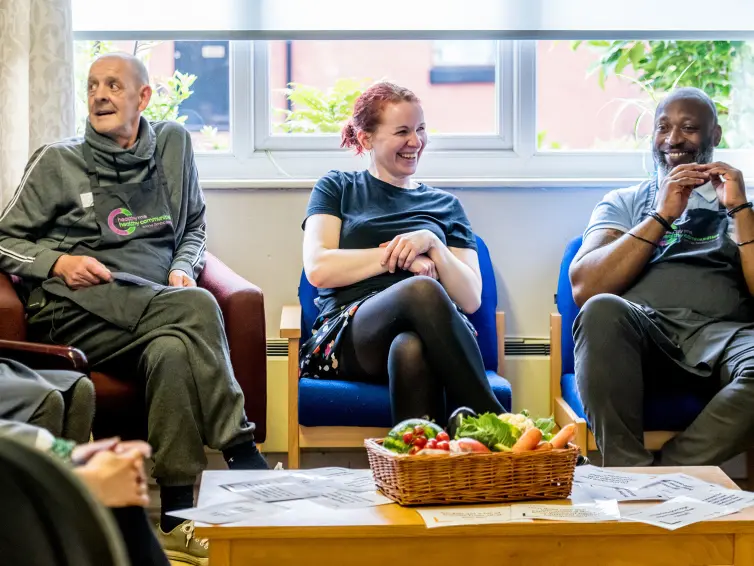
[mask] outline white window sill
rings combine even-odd
[[[586,178],[580,179],[568,178],[422,178],[416,179],[432,187],[451,189],[530,188],[557,189],[576,188],[597,188],[602,189],[627,187],[641,182],[647,178]],[[200,179],[202,188],[208,190],[262,190],[277,189],[294,190],[298,189],[311,190],[318,179],[313,178],[289,179],[209,179]]]
[[[513,150],[492,151],[428,151],[424,154],[415,178],[433,186],[445,188],[612,188],[631,186],[650,177],[653,167],[651,155],[647,152],[538,152],[528,156]],[[230,153],[216,154],[198,154],[197,161],[202,186],[207,189],[310,189],[318,179],[332,169],[344,171],[362,170],[369,166],[369,159],[339,151],[256,151],[248,159]],[[727,162],[743,171],[745,175],[754,175],[754,151],[721,151],[714,156],[718,160]],[[750,180],[747,186],[754,187]]]

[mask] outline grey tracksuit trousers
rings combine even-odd
[[[204,445],[221,450],[253,439],[254,425],[246,420],[243,394],[233,374],[221,311],[214,297],[205,290],[197,288],[167,288],[154,297],[135,330],[129,333],[84,310],[69,300],[50,296],[51,303],[30,319],[30,333],[34,339],[77,347],[84,352],[95,370],[107,371],[125,379],[144,379],[148,420],[148,440],[154,450],[154,476],[161,485],[190,485],[206,466]]]

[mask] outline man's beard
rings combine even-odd
[[[705,140],[701,145],[698,151],[694,154],[692,163],[703,164],[712,163],[714,151],[714,145],[711,140]],[[653,150],[653,157],[659,171],[664,176],[668,175],[672,168],[665,160],[665,154],[661,152],[655,147]]]

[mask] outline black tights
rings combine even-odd
[[[458,407],[467,406],[478,412],[503,412],[503,408],[491,390],[477,341],[443,287],[432,278],[416,276],[400,282],[370,298],[359,307],[344,334],[340,353],[341,375],[352,381],[389,382],[392,418],[395,423],[407,418],[426,416],[443,423],[448,413]]]

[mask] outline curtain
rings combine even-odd
[[[74,93],[72,19],[71,0],[0,0],[0,210],[9,202],[22,177],[24,168],[30,155],[43,145],[74,134]]]

